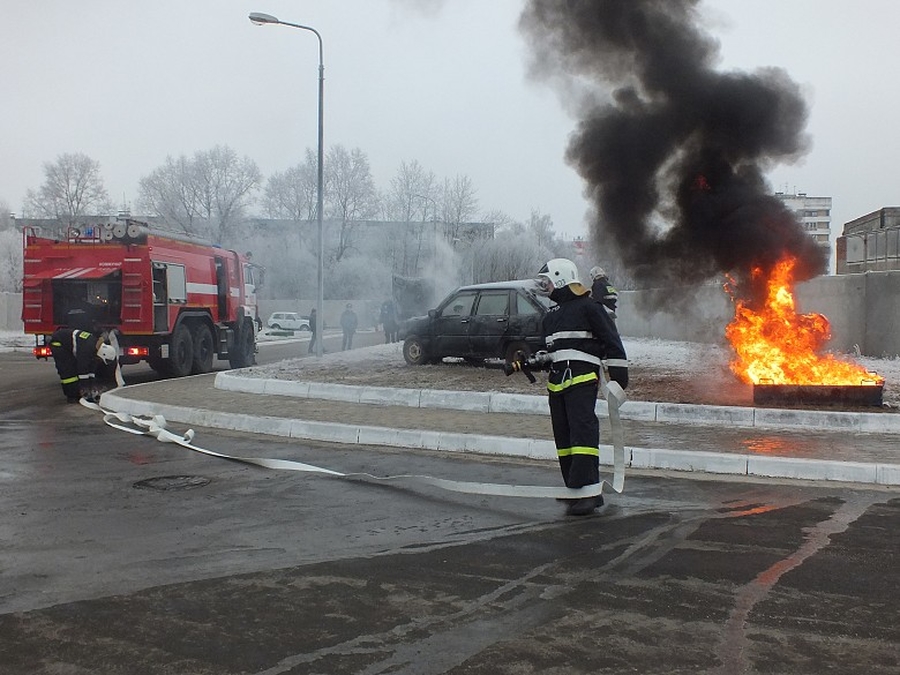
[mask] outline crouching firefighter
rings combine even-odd
[[[544,368],[549,370],[547,387],[552,426],[559,464],[566,487],[575,489],[599,483],[599,421],[595,411],[600,381],[600,370],[605,364],[610,377],[624,389],[628,383],[627,357],[614,321],[601,305],[591,298],[589,290],[579,281],[577,267],[570,259],[559,258],[548,261],[539,272],[537,278],[541,291],[557,304],[544,317],[542,328],[548,352],[539,354],[535,360]],[[566,514],[577,516],[587,515],[603,504],[603,496],[569,500]]]
[[[103,366],[113,366],[117,365],[118,349],[108,342],[108,336],[77,315],[70,314],[67,318],[68,326],[57,329],[51,336],[50,347],[63,391],[68,403],[76,403],[83,397],[93,400],[97,395],[95,387],[98,369],[101,373],[109,371]]]

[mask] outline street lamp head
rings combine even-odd
[[[269,14],[257,12],[252,12],[248,15],[250,20],[255,25],[274,24],[278,24],[281,22],[274,16]]]

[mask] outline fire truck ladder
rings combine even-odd
[[[26,282],[23,288],[23,306],[22,317],[26,330],[30,323],[39,323],[42,317],[43,295],[42,284],[39,282]]]

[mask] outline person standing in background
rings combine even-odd
[[[341,316],[340,321],[343,334],[342,350],[352,349],[352,342],[354,334],[357,328],[358,322],[357,316],[353,310],[351,303],[347,303],[346,307]]]
[[[316,341],[318,337],[318,330],[317,313],[315,308],[310,310],[309,323],[311,334],[311,336],[308,348],[308,354],[314,353],[315,349]]]
[[[396,312],[393,301],[389,299],[382,304],[380,317],[385,335],[385,343],[392,343],[398,341],[398,334],[399,326],[397,321]]]

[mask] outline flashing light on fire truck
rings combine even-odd
[[[150,352],[149,348],[146,346],[128,346],[123,351],[123,355],[130,357],[145,358],[149,356]]]

